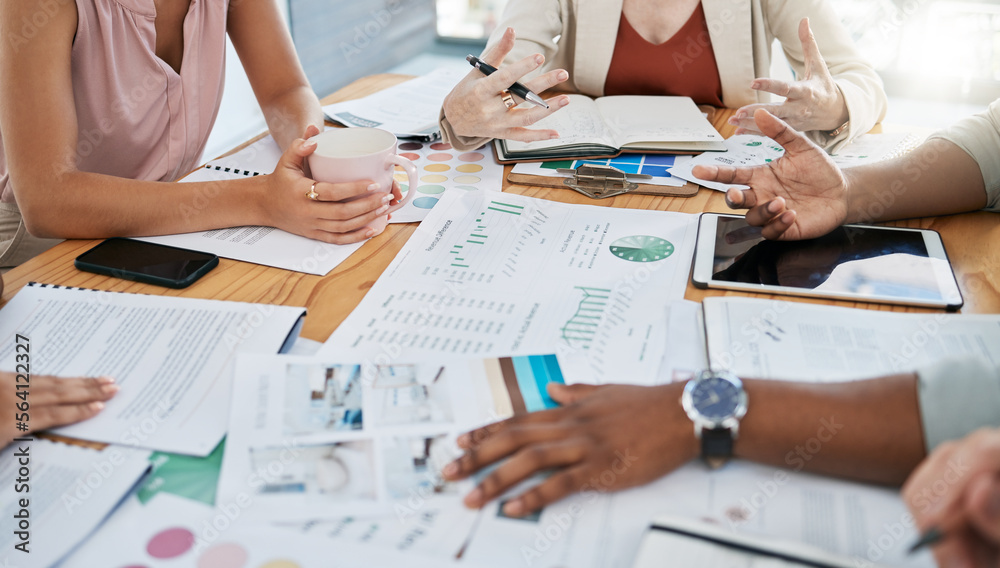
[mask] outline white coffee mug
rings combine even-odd
[[[371,180],[385,190],[390,190],[393,182],[394,166],[398,165],[406,171],[409,183],[408,191],[402,200],[388,210],[386,214],[373,221],[367,226],[375,230],[375,235],[381,234],[387,226],[389,214],[400,209],[413,198],[418,183],[416,166],[409,160],[397,155],[397,137],[388,131],[372,128],[338,128],[327,130],[309,140],[317,142],[317,148],[307,159],[314,180],[330,183],[338,183]]]

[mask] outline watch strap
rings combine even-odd
[[[727,462],[733,455],[734,436],[731,428],[720,427],[718,428],[703,428],[701,434],[702,458],[708,465],[714,469],[719,467]]]

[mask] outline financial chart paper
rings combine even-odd
[[[455,355],[472,357],[556,353],[573,382],[621,382],[653,384],[666,341],[665,309],[669,302],[684,297],[696,235],[697,216],[686,214],[564,204],[509,194],[474,192],[445,195],[356,309],[331,336],[319,354],[361,357],[380,365],[419,354]]]

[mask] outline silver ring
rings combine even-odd
[[[508,89],[502,89],[500,93],[502,100],[508,111],[518,104],[515,102],[511,93]]]
[[[319,194],[314,190],[318,182],[313,182],[308,193],[305,196],[314,201],[318,200]]]

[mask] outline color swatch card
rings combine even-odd
[[[503,175],[503,166],[496,162],[491,152],[485,147],[469,152],[458,152],[445,142],[427,143],[400,140],[399,151],[401,156],[414,162],[417,167],[420,184],[412,201],[400,210],[392,214],[391,223],[417,222],[423,220],[446,192],[464,192],[484,190],[502,191]],[[408,177],[397,165],[395,178],[404,190],[408,190]]]
[[[669,169],[692,160],[693,156],[683,155],[655,154],[624,154],[615,158],[592,160],[567,160],[536,162],[521,162],[514,165],[512,173],[561,178],[571,178],[572,175],[558,172],[559,169],[576,169],[582,165],[606,165],[617,169],[627,174],[640,174],[652,176],[650,180],[632,179],[638,183],[653,185],[675,187],[681,187],[686,184],[686,180],[670,175]]]
[[[346,542],[335,542],[321,535],[305,535],[293,530],[245,522],[246,513],[257,505],[246,497],[237,501],[220,502],[215,508],[169,494],[160,494],[144,506],[136,499],[127,500],[90,540],[82,546],[62,564],[61,568],[323,568],[343,568],[402,567],[413,568],[450,567],[477,568],[474,564],[442,561],[416,554]]]

